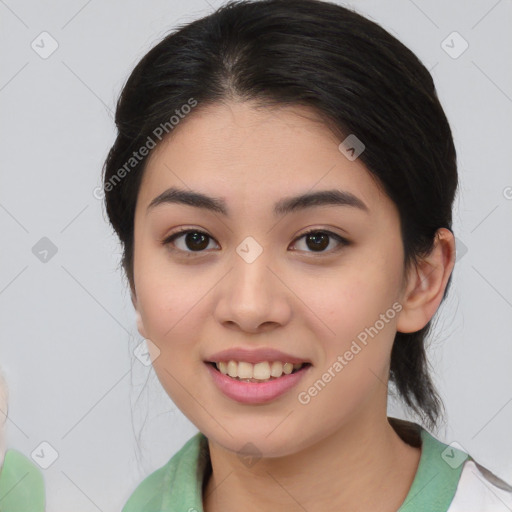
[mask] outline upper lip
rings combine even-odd
[[[271,362],[272,361],[288,362],[293,364],[302,363],[310,363],[310,361],[304,358],[294,356],[272,348],[247,349],[242,347],[228,349],[215,353],[208,357],[206,361],[211,362],[229,361],[232,360],[240,362],[241,361],[254,364],[267,361]]]

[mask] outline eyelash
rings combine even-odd
[[[329,251],[321,251],[317,252],[313,251],[305,251],[312,254],[325,255],[335,252],[346,246],[351,245],[348,240],[341,236],[328,230],[314,228],[298,236],[293,242],[294,244],[299,240],[311,234],[315,234],[320,233],[325,234],[335,239],[340,245],[336,248]],[[205,232],[197,229],[184,229],[172,233],[161,241],[161,245],[168,246],[179,237],[191,233],[196,233],[204,235],[213,240],[215,239]],[[183,253],[187,257],[192,257],[205,252],[205,250],[201,251],[185,251],[171,247],[172,251]]]

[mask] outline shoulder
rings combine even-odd
[[[29,510],[32,512],[43,512],[45,508],[45,493],[44,482],[42,474],[36,465],[28,458],[20,452],[10,448],[5,454],[3,465],[0,469],[0,494],[1,508],[2,512],[17,512],[21,510]]]
[[[188,503],[202,497],[200,493],[204,471],[206,464],[209,460],[206,436],[199,431],[184,444],[182,448],[163,466],[152,473],[141,482],[130,497],[121,512],[171,511],[178,508],[181,502],[187,501]]]
[[[495,475],[486,468],[471,458],[465,462],[460,478],[455,495],[448,512],[510,512],[512,509],[512,486]]]
[[[453,498],[450,500],[447,512],[510,512],[512,508],[512,486],[497,476],[480,464],[469,454],[462,450],[455,447],[456,443],[448,445],[438,440],[423,429],[422,438],[429,446],[431,454],[435,456],[437,463],[432,461],[432,465],[437,467],[442,466],[443,469],[439,472],[447,482],[451,480],[454,486]]]
[[[414,446],[421,446],[421,456],[414,480],[407,496],[399,512],[414,512],[426,510],[440,512],[512,512],[512,486],[504,481],[480,464],[457,443],[445,444],[416,423],[394,419],[390,422],[405,441]]]

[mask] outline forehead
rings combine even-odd
[[[174,186],[226,198],[227,203],[240,201],[244,204],[256,200],[274,205],[280,198],[318,190],[339,189],[357,196],[372,210],[386,205],[389,201],[360,159],[350,161],[338,148],[341,141],[311,108],[300,106],[287,106],[256,108],[254,104],[246,103],[215,104],[203,109],[199,107],[179,124],[149,155],[139,193],[138,207],[146,209],[149,203],[166,189]]]

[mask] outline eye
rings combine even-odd
[[[187,256],[194,252],[199,253],[208,248],[209,244],[209,240],[215,240],[205,232],[195,229],[180,229],[179,231],[172,234],[167,237],[162,241],[162,245],[173,245],[172,250],[180,251],[186,254]],[[304,238],[308,248],[313,249],[305,252],[321,253],[339,250],[341,247],[349,245],[349,241],[337,234],[327,230],[316,229],[312,229],[295,239],[294,243]],[[339,246],[326,252],[325,250],[330,244],[330,239],[334,239]],[[175,242],[180,239],[184,244],[180,247]]]
[[[306,246],[313,249],[311,252],[320,252],[320,253],[336,251],[349,244],[349,241],[339,235],[328,230],[312,229],[298,237],[295,241],[305,238]],[[330,239],[334,239],[339,244],[336,248],[330,251],[323,250],[330,245]]]
[[[209,244],[208,239],[214,240],[206,233],[196,229],[180,229],[179,231],[162,240],[162,245],[167,245],[174,244],[175,241],[183,237],[185,247],[177,247],[177,250],[187,253],[194,252],[201,252],[208,247]]]

